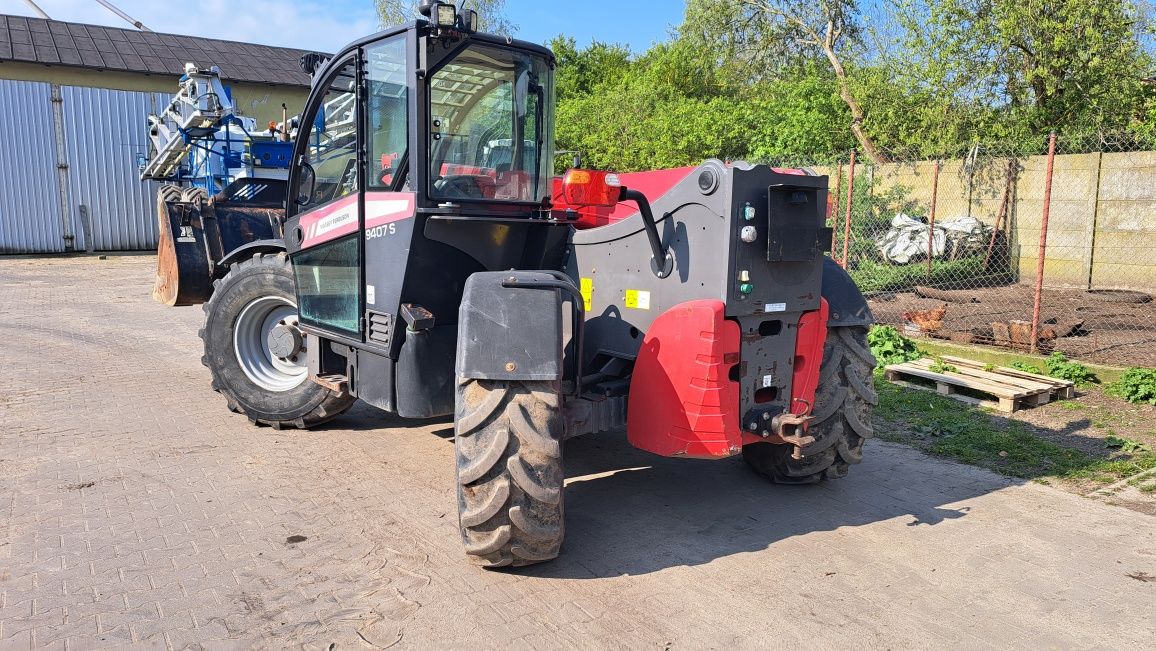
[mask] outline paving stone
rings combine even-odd
[[[466,563],[457,537],[452,454],[446,422],[410,424],[361,405],[316,432],[273,431],[228,412],[200,363],[200,308],[163,308],[148,299],[155,260],[147,255],[108,258],[0,258],[0,650],[40,648],[323,648],[395,643],[396,648],[564,648],[1069,647],[1146,648],[1156,636],[1152,586],[1127,575],[1156,575],[1156,518],[928,457],[901,446],[874,441],[845,480],[800,489],[768,485],[734,459],[710,463],[657,458],[630,448],[621,432],[567,442],[567,537],[562,557],[546,566],[490,573]],[[304,543],[286,544],[289,535],[306,535]]]

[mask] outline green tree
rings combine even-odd
[[[946,0],[901,5],[900,17],[907,31],[902,50],[909,55],[907,70],[922,77],[906,81],[938,87],[941,97],[966,97],[977,105],[997,110],[992,128],[1004,131],[1008,137],[1033,137],[1049,129],[1080,130],[1122,128],[1143,120],[1153,90],[1142,81],[1152,74],[1153,60],[1144,43],[1152,30],[1140,6],[1126,0]]]
[[[758,80],[767,75],[778,78],[785,70],[795,69],[819,59],[827,63],[839,96],[848,108],[850,130],[866,154],[877,163],[886,160],[866,126],[868,115],[856,93],[852,67],[862,32],[860,9],[856,0],[689,0],[683,33],[689,38],[713,45],[731,68],[745,71],[747,79]]]
[[[626,171],[690,165],[712,157],[743,157],[749,148],[749,113],[721,80],[713,63],[690,45],[678,40],[657,45],[623,68],[622,49],[596,43],[587,48],[567,53],[560,60],[560,97],[557,113],[558,148],[582,151],[591,166]],[[580,60],[575,77],[567,79],[565,57]]]
[[[517,31],[517,26],[508,19],[506,13],[505,0],[473,0],[458,3],[459,10],[473,9],[479,13],[479,29],[484,32],[505,35],[514,35]],[[408,22],[420,17],[417,11],[419,0],[374,0],[382,26],[396,25]]]
[[[554,52],[557,63],[556,79],[555,83],[557,100],[561,102],[590,92],[603,83],[624,78],[628,75],[631,67],[631,52],[627,46],[594,41],[586,48],[579,48],[573,37],[559,36],[546,43],[548,47]]]

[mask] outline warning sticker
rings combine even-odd
[[[588,312],[592,310],[593,281],[592,278],[580,278],[580,291],[584,304],[584,310]]]
[[[650,310],[650,292],[641,290],[626,290],[625,295],[625,307],[633,309],[637,309]]]

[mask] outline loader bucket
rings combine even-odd
[[[156,278],[153,291],[154,300],[168,306],[184,306],[205,303],[212,294],[212,279],[200,212],[189,203],[165,201],[163,197],[158,201],[159,240],[158,245]]]
[[[167,306],[184,306],[206,303],[212,294],[214,280],[223,277],[228,270],[227,265],[220,264],[230,253],[251,242],[280,239],[279,230],[276,226],[284,213],[281,208],[239,204],[224,200],[218,195],[208,200],[182,201],[169,201],[162,195],[158,201],[159,235],[156,278],[153,291],[153,299]]]

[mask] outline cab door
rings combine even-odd
[[[358,146],[361,131],[360,62],[357,56],[351,56],[331,66],[316,86],[299,128],[304,132],[295,149],[294,192],[290,192],[285,234],[296,278],[300,322],[304,325],[359,341],[363,297],[361,275],[363,253],[361,240],[363,171]]]

